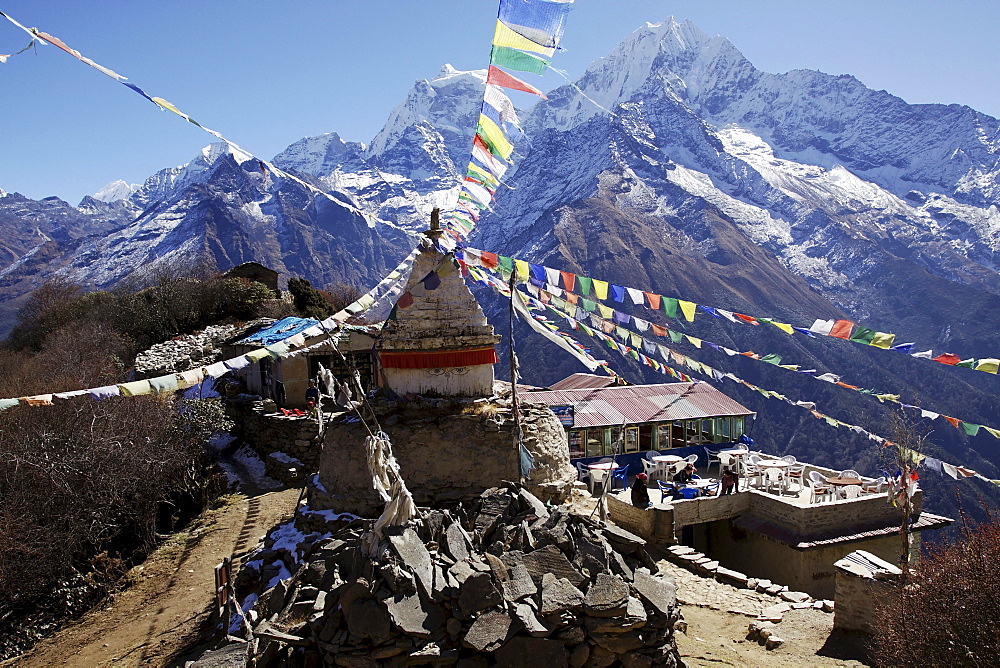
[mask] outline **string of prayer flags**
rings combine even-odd
[[[149,95],[137,85],[128,81],[128,78],[90,59],[77,50],[70,47],[57,37],[33,27],[29,28],[21,24],[1,11],[0,15],[32,37],[32,44],[52,44],[62,51],[113,79],[157,106],[161,110],[170,112],[201,129],[227,145],[238,155],[255,160],[265,177],[268,172],[292,181],[316,195],[324,197],[342,206],[346,206],[360,214],[360,210],[347,204],[294,175],[277,167],[270,162],[259,158],[224,136],[219,132],[205,126],[164,98]]]
[[[492,41],[483,102],[477,123],[468,167],[462,181],[454,208],[442,213],[442,226],[448,236],[439,243],[448,251],[472,231],[482,212],[490,207],[515,147],[509,137],[513,134],[523,134],[514,106],[502,89],[515,90],[547,98],[538,88],[510,74],[504,69],[541,75],[547,70],[564,31],[566,15],[573,0],[500,0],[497,20]]]
[[[609,284],[608,298],[618,303],[625,303],[623,295],[628,294],[637,306],[642,302],[635,297],[640,294],[645,297],[645,307],[655,311],[662,310],[669,318],[678,319],[678,312],[689,322],[693,322],[698,310],[717,318],[721,317],[731,322],[758,326],[762,323],[768,323],[791,335],[795,333],[812,338],[823,336],[842,339],[866,346],[903,353],[919,359],[926,359],[950,366],[965,368],[996,375],[1000,372],[1000,358],[975,358],[963,359],[951,353],[946,353],[935,355],[933,351],[911,352],[916,344],[911,342],[895,343],[897,335],[871,329],[844,319],[816,319],[810,327],[806,328],[776,321],[772,318],[752,316],[640,290],[631,287]],[[547,277],[547,282],[552,289],[564,289],[567,293],[566,299],[572,299],[569,293],[606,299],[593,293],[592,286],[596,280],[600,286],[604,281],[541,266]]]

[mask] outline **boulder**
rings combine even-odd
[[[629,594],[629,587],[620,577],[603,572],[599,572],[595,580],[588,589],[584,601],[584,611],[587,615],[595,617],[617,617],[626,613]]]

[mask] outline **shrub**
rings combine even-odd
[[[876,611],[875,656],[881,666],[929,665],[968,666],[995,666],[1000,655],[1000,635],[995,628],[1000,615],[1000,521],[993,519],[973,530],[963,531],[963,540],[931,548],[915,568],[908,570],[894,598],[882,601]]]

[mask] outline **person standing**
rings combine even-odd
[[[722,490],[722,495],[732,494],[738,491],[739,477],[737,472],[729,467],[725,467],[722,472],[721,478]]]

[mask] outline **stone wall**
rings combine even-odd
[[[262,401],[254,404],[230,404],[230,409],[234,414],[236,425],[234,435],[248,443],[266,463],[271,453],[281,452],[302,462],[308,471],[315,471],[319,464],[321,445],[318,434],[318,421],[307,417],[287,417],[279,413],[268,413],[262,406]]]
[[[847,631],[856,631],[870,634],[874,631],[875,601],[882,601],[895,595],[895,589],[900,573],[899,569],[887,562],[878,560],[876,555],[866,552],[859,551],[837,562],[834,628]],[[869,569],[860,567],[855,563],[850,563],[850,558],[856,555],[862,555],[862,562],[873,562],[882,568]]]
[[[429,505],[475,497],[486,489],[520,478],[520,458],[513,439],[513,426],[508,403],[483,401],[473,402],[420,399],[404,402],[381,402],[375,405],[381,426],[389,436],[407,486],[418,505]],[[370,517],[380,515],[383,504],[372,488],[365,443],[368,431],[356,418],[348,418],[328,424],[319,469],[319,484],[309,489],[309,507],[349,512]],[[563,429],[557,417],[546,407],[527,405],[521,408],[526,446],[535,458],[538,468],[532,475],[530,488],[557,499],[566,494],[577,476],[569,463]]]

